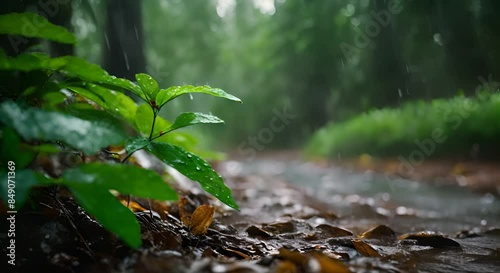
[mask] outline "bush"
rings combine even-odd
[[[499,156],[493,152],[500,134],[500,94],[487,91],[482,91],[472,98],[460,96],[449,99],[437,99],[429,102],[421,101],[410,102],[398,108],[385,108],[364,113],[346,121],[338,123],[332,123],[317,131],[313,136],[306,149],[307,154],[317,156],[326,156],[334,158],[343,157],[354,157],[365,153],[374,156],[396,156],[409,153],[414,150],[420,148],[419,144],[431,139],[437,146],[425,156],[431,157],[448,156],[468,156],[474,146],[480,148],[480,156],[489,158]],[[438,141],[433,140],[436,136]]]

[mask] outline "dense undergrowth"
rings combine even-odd
[[[493,91],[497,90],[485,90],[480,92],[474,97],[459,96],[449,99],[436,99],[428,102],[424,101],[416,101],[405,104],[398,108],[389,108],[379,109],[364,113],[343,122],[330,124],[315,133],[306,148],[308,155],[336,158],[343,157],[352,157],[364,154],[369,154],[373,156],[387,157],[398,156],[419,150],[428,157],[447,157],[452,156],[486,158],[498,158],[497,149],[497,142],[500,135],[500,94]]]

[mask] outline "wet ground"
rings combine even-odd
[[[252,161],[235,157],[216,166],[235,196],[242,211],[237,212],[208,197],[192,183],[172,172],[179,185],[184,200],[182,206],[177,203],[154,203],[151,212],[147,200],[131,200],[142,228],[143,247],[137,251],[129,249],[90,218],[65,194],[52,190],[39,194],[40,205],[24,212],[19,221],[24,224],[17,233],[27,235],[17,249],[23,272],[38,272],[43,269],[58,272],[257,272],[500,272],[500,202],[495,195],[449,184],[440,184],[385,177],[374,173],[348,170],[333,164],[302,162],[296,155],[276,154],[270,157],[261,157]],[[183,210],[192,211],[203,203],[215,206],[215,217],[205,235],[195,235],[181,221]]]

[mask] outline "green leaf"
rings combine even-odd
[[[195,152],[195,147],[199,145],[199,140],[193,135],[188,132],[182,131],[174,131],[167,134],[166,134],[159,138],[157,138],[153,141],[167,143],[179,146],[184,149],[191,152]]]
[[[158,84],[155,79],[150,76],[150,75],[142,73],[140,73],[135,75],[137,82],[149,99],[153,100],[155,99],[158,92],[159,88]]]
[[[20,209],[24,204],[29,196],[29,193],[32,186],[41,185],[45,185],[49,184],[53,182],[53,180],[45,177],[41,174],[35,172],[29,169],[23,169],[21,170],[18,166],[16,161],[16,166],[15,175],[10,177],[9,177],[8,173],[2,173],[0,176],[2,182],[0,187],[1,197],[4,201],[4,202],[8,207],[9,194],[8,190],[10,188],[16,192],[14,194],[15,198],[15,208],[9,208],[9,210]],[[14,189],[11,185],[9,188],[9,184],[15,186]]]
[[[63,174],[64,181],[68,186],[72,186],[80,184],[92,184],[97,185],[101,188],[106,189],[113,189],[118,191],[123,194],[130,194],[138,197],[151,198],[159,200],[177,200],[177,194],[156,172],[133,165],[117,164],[90,163],[81,165],[76,168],[66,170]]]
[[[104,70],[99,66],[95,64],[90,63],[83,59],[78,57],[72,56],[66,56],[59,58],[66,61],[66,65],[61,69],[70,75],[75,76],[85,81],[96,82],[106,82],[111,76]]]
[[[166,89],[161,89],[158,93],[156,97],[156,102],[159,107],[162,107],[166,103],[175,98],[181,95],[191,93],[203,93],[218,97],[224,98],[242,103],[240,99],[217,88],[212,88],[209,86],[199,86],[185,85],[183,86],[173,86]]]
[[[1,149],[0,153],[2,160],[0,160],[3,164],[7,164],[7,159],[16,163],[16,168],[19,169],[25,168],[27,166],[31,163],[35,156],[34,152],[29,149],[25,146],[21,145],[21,141],[19,135],[15,132],[13,128],[9,127],[2,127],[0,133],[1,141],[0,145]]]
[[[129,194],[140,197],[162,200],[177,200],[177,193],[155,172],[134,165],[116,164],[89,163],[81,165],[76,168],[66,170],[63,174],[63,178],[61,182],[70,188],[75,198],[84,209],[95,217],[104,227],[113,232],[123,239],[128,245],[134,248],[138,248],[141,244],[140,235],[140,228],[136,218],[132,212],[118,201],[108,190],[112,189],[116,190],[123,194]]]
[[[70,56],[64,56],[64,57],[57,58],[65,61],[66,65],[60,69],[65,72],[71,76],[74,76],[86,81],[102,85],[109,85],[117,87],[128,90],[132,92],[142,98],[145,99],[144,95],[141,90],[140,87],[128,80],[109,75],[107,71],[106,71],[99,66],[95,64],[90,63],[83,59],[78,57]]]
[[[41,38],[61,43],[70,44],[77,44],[77,39],[73,34],[63,27],[52,24],[46,18],[34,13],[28,12],[24,13],[12,13],[0,15],[0,34],[20,35],[26,37]]]
[[[34,70],[48,69],[49,70],[56,70],[66,65],[66,60],[59,58],[51,59],[48,55],[40,53],[31,53],[21,54],[15,57],[7,57],[4,52],[0,50],[0,70],[18,70],[26,72]]]
[[[34,140],[53,141],[62,141],[75,148],[80,149],[87,154],[94,154],[100,149],[107,146],[120,143],[125,140],[125,132],[117,124],[113,122],[113,118],[102,111],[86,112],[80,113],[87,119],[83,119],[61,113],[29,108],[24,109],[12,101],[5,101],[0,106],[0,122],[12,127],[18,132],[21,137],[28,141]]]
[[[47,154],[54,154],[60,152],[61,152],[61,148],[59,146],[50,144],[41,144],[43,145],[31,146],[31,150],[32,149],[38,153]]]
[[[93,101],[106,110],[115,115],[118,115],[126,119],[128,122],[133,123],[137,106],[135,102],[129,97],[123,94],[95,84],[91,83],[87,83],[84,88],[75,86],[71,86],[67,87],[69,89]]]
[[[146,149],[168,165],[174,168],[187,177],[199,183],[205,191],[211,194],[230,207],[234,209],[239,210],[238,206],[232,196],[231,191],[224,183],[220,175],[219,176],[205,160],[192,153],[186,151],[178,146],[157,142],[151,142],[146,148]]]
[[[224,121],[215,116],[201,113],[189,112],[185,112],[187,113],[182,113],[179,115],[171,126],[163,130],[163,133],[169,132],[180,128],[196,124],[220,123],[224,123]]]
[[[128,138],[125,144],[125,148],[128,154],[133,153],[138,150],[142,149],[148,145],[150,141],[146,138],[141,136],[138,137]]]
[[[130,209],[121,204],[117,198],[110,193],[107,189],[103,188],[96,184],[75,183],[68,187],[73,194],[74,197],[82,207],[107,229],[117,235],[132,248],[137,248],[141,246],[142,242],[140,236],[140,227],[136,217]]]
[[[154,115],[150,105],[146,104],[142,104],[138,106],[136,111],[135,124],[139,132],[149,136],[150,133]],[[158,135],[161,130],[170,126],[170,122],[158,116],[156,118],[154,131],[152,135]]]
[[[145,101],[147,102],[147,99],[145,95],[142,91],[140,87],[132,82],[126,79],[121,78],[117,78],[113,76],[109,77],[104,83],[111,86],[118,87],[123,89],[128,90],[135,94]]]

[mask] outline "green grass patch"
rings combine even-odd
[[[404,156],[419,149],[428,157],[457,156],[470,156],[474,149],[479,157],[490,158],[499,158],[496,147],[500,134],[500,93],[479,92],[475,97],[458,96],[450,99],[438,99],[430,101],[415,101],[405,104],[398,108],[388,108],[373,110],[359,115],[348,120],[329,124],[315,133],[306,148],[306,154],[313,156],[323,156],[335,158],[342,157],[352,157],[364,154],[383,157]]]

